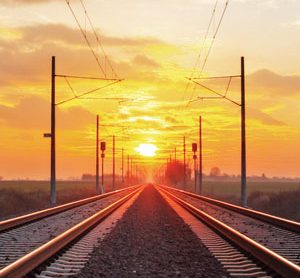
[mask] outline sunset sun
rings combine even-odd
[[[141,144],[135,149],[140,155],[152,157],[156,155],[156,153],[157,147],[155,145],[151,144]]]

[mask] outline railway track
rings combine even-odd
[[[221,236],[217,240],[209,231],[202,239],[203,242],[207,242],[207,246],[230,272],[232,276],[245,277],[254,277],[273,276],[280,275],[284,277],[300,277],[300,223],[295,222],[248,209],[243,208],[208,198],[202,197],[192,193],[164,186],[158,186],[157,189],[178,204],[183,207],[209,226]],[[234,244],[229,245],[228,241]]]
[[[92,252],[99,244],[99,240],[113,227],[112,223],[120,219],[127,208],[133,204],[145,187],[140,186],[116,192],[87,201],[60,208],[56,211],[40,212],[36,215],[23,217],[21,224],[17,218],[15,224],[5,222],[6,228],[2,227],[0,235],[0,259],[13,253],[12,260],[5,260],[6,264],[0,269],[0,277],[22,277],[26,275],[39,278],[76,276],[88,262]],[[299,256],[300,245],[298,227],[298,223],[275,217],[274,223],[272,226],[273,217],[260,213],[210,199],[200,197],[191,193],[163,186],[155,185],[157,190],[167,202],[184,220],[218,261],[222,264],[227,271],[229,277],[300,277]],[[33,229],[41,230],[41,234],[47,234],[43,241],[37,240]],[[71,215],[75,215],[76,220],[71,219]],[[82,209],[88,213],[79,213]],[[23,240],[18,239],[23,234]],[[31,238],[25,234],[31,233]],[[95,204],[92,209],[91,204]],[[16,241],[11,241],[14,237]]]
[[[60,206],[19,217],[0,222],[0,277],[21,277],[39,265],[84,233],[94,225],[110,214],[140,190],[139,186],[123,189]]]

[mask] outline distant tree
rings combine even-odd
[[[231,177],[230,176],[229,174],[225,173],[224,174],[223,172],[222,177],[227,178]]]
[[[184,179],[184,173],[183,175],[184,170],[184,166],[182,162],[178,161],[173,161],[170,163],[168,163],[165,174],[165,177],[168,183],[175,185],[177,185],[181,183],[183,183]],[[188,179],[189,174],[189,170],[187,167],[186,172],[186,179]]]
[[[210,171],[210,176],[213,177],[220,177],[221,175],[221,171],[219,167],[212,167]]]
[[[81,180],[82,179],[84,181],[91,181],[95,180],[95,175],[89,174],[82,174]]]

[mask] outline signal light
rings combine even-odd
[[[197,152],[197,143],[192,143],[192,150],[193,152]]]
[[[100,143],[101,145],[101,150],[103,153],[106,149],[106,142],[102,142]]]

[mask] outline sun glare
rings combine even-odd
[[[156,153],[157,147],[155,145],[151,144],[140,144],[135,150],[140,154],[144,156],[147,156],[152,157],[156,155]]]

